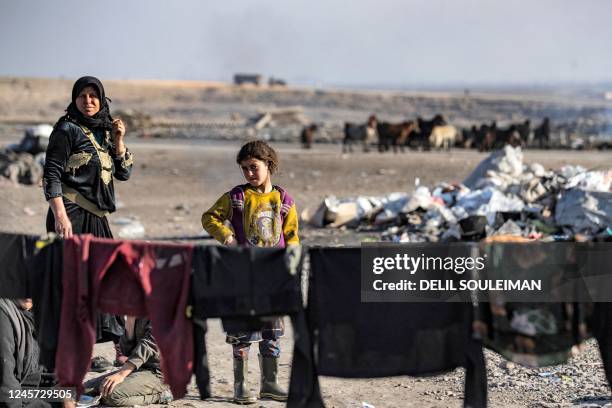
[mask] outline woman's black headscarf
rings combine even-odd
[[[90,129],[97,129],[112,130],[112,117],[111,117],[108,103],[110,99],[106,98],[104,88],[100,80],[91,76],[85,76],[78,79],[73,86],[72,93],[72,100],[65,111],[68,113],[58,120],[58,124],[67,120],[73,121]],[[100,101],[100,111],[94,115],[90,117],[83,114],[79,111],[76,105],[76,100],[83,89],[89,85],[97,89],[98,94]]]

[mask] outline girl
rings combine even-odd
[[[279,161],[276,152],[264,141],[252,141],[242,146],[236,159],[248,184],[236,186],[221,196],[213,206],[202,215],[202,224],[205,230],[218,241],[228,246],[237,246],[282,247],[299,244],[297,212],[292,198],[280,187],[272,184],[271,177],[278,169]],[[259,342],[261,375],[260,398],[270,398],[280,401],[287,401],[287,394],[277,383],[278,362],[280,355],[280,338],[284,333],[282,319],[278,317],[266,324],[261,331],[251,332],[227,333],[226,342],[232,344],[234,361],[234,402],[241,404],[255,403],[257,399],[248,389],[246,378],[248,371],[248,354],[251,343]],[[225,225],[224,221],[230,221],[231,229]]]

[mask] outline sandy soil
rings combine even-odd
[[[219,196],[233,186],[244,182],[234,158],[241,142],[227,143],[149,139],[128,139],[128,146],[135,154],[135,168],[129,182],[115,182],[119,210],[110,216],[111,226],[120,218],[136,218],[145,226],[147,239],[181,235],[196,235],[202,233],[199,217]],[[439,182],[461,182],[486,155],[472,151],[455,150],[451,152],[408,152],[403,154],[355,153],[351,155],[341,155],[339,145],[318,145],[307,152],[292,144],[276,144],[281,160],[280,172],[273,179],[274,183],[284,186],[293,194],[299,211],[308,208],[315,209],[326,196],[384,195],[394,191],[411,192],[417,177],[422,185],[432,186]],[[37,233],[44,233],[44,218],[47,208],[40,188],[12,184],[0,178],[3,199],[0,203],[0,224],[3,230]],[[564,151],[525,151],[525,163],[537,162],[548,168],[557,169],[566,164],[582,165],[587,168],[607,168],[612,158],[612,153]],[[315,242],[320,235],[342,236],[345,231],[317,230],[304,225],[303,240],[308,244],[311,233]],[[0,135],[0,146],[16,141]],[[355,238],[351,243],[358,244],[361,239]],[[350,244],[351,238],[341,241]]]
[[[154,122],[170,121],[184,124],[211,121],[230,121],[230,117],[236,115],[244,120],[259,112],[271,109],[298,106],[303,108],[306,117],[310,120],[331,125],[340,125],[345,121],[365,122],[369,114],[376,113],[382,120],[397,121],[421,116],[426,118],[441,112],[453,125],[468,126],[474,123],[497,121],[500,126],[530,118],[535,126],[544,116],[549,116],[554,124],[576,120],[606,120],[612,102],[590,95],[537,91],[510,94],[497,92],[471,92],[468,97],[462,92],[389,91],[321,89],[290,87],[237,87],[226,83],[197,81],[107,80],[103,78],[107,96],[112,99],[111,109],[131,110],[150,115]],[[0,77],[0,122],[18,123],[47,121],[54,122],[63,112],[70,98],[72,80],[4,77]]]
[[[134,217],[145,226],[147,238],[200,234],[202,230],[199,220],[202,212],[221,194],[234,185],[241,183],[241,175],[234,159],[239,143],[224,143],[128,139],[128,145],[134,153],[136,162],[132,178],[128,182],[115,184],[120,208],[111,218],[111,226],[116,232],[120,226],[114,224],[119,218]],[[359,153],[342,157],[339,145],[319,145],[310,151],[303,151],[295,145],[276,144],[281,160],[281,171],[273,181],[283,186],[294,195],[299,209],[316,208],[327,194],[339,196],[385,194],[394,191],[413,191],[415,178],[419,178],[422,184],[431,185],[441,181],[461,181],[486,155],[468,151],[393,154]],[[402,377],[371,380],[350,380],[323,378],[321,383],[328,407],[360,407],[363,400],[377,407],[459,407],[463,401],[460,372],[446,376],[424,379]],[[0,230],[27,233],[43,233],[47,207],[40,188],[33,186],[15,186],[0,178]],[[230,406],[228,398],[232,392],[231,351],[226,344],[218,321],[212,321],[208,339],[214,399],[200,403],[193,387],[187,399],[174,402],[174,406]],[[589,168],[607,167],[612,161],[612,154],[595,152],[528,151],[525,155],[525,162],[538,162],[549,168],[558,168],[565,164],[579,164]],[[492,407],[516,407],[537,404],[541,401],[553,401],[558,386],[552,383],[536,392],[518,392],[512,388],[497,387],[490,390],[490,402]],[[349,230],[318,229],[302,225],[301,236],[304,244],[338,244],[359,245],[360,240],[377,234],[357,234]],[[588,388],[584,383],[603,384],[603,372],[596,349],[591,345],[587,354],[597,374],[568,385],[577,398],[558,401],[570,406],[581,398],[605,395],[605,388]],[[290,366],[291,334],[283,342],[281,379],[286,385]],[[255,351],[251,355],[252,386],[256,386],[259,373]],[[110,354],[110,347],[106,344],[97,346],[97,353]],[[502,362],[493,356],[488,356],[489,366],[496,367]],[[257,406],[272,407],[283,406],[279,403],[263,401]],[[0,134],[0,145],[16,141]],[[579,356],[572,364],[579,364],[583,357]]]

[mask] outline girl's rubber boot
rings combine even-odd
[[[238,404],[252,404],[257,402],[257,397],[249,390],[247,382],[248,372],[248,360],[239,359],[233,358],[234,366],[234,402]]]
[[[289,395],[280,386],[277,381],[278,368],[280,359],[272,357],[263,357],[259,355],[260,366],[261,370],[261,377],[260,398],[269,398],[278,401],[287,401]]]

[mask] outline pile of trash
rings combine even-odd
[[[17,183],[34,185],[38,184],[42,177],[46,150],[53,127],[44,124],[27,128],[24,135],[20,143],[10,145],[0,150],[0,174],[17,184]]]
[[[545,170],[541,164],[524,164],[521,148],[506,147],[494,152],[479,164],[469,177],[460,184],[441,183],[432,189],[419,185],[413,194],[393,193],[384,197],[361,197],[342,199],[327,197],[314,214],[303,213],[303,218],[317,226],[356,228],[362,230],[382,230],[382,239],[395,242],[439,242],[470,241],[496,235],[512,235],[535,239],[562,240],[574,239],[578,234],[583,239],[609,239],[612,234],[612,170],[600,171],[588,171],[582,167],[567,165],[556,171]]]

